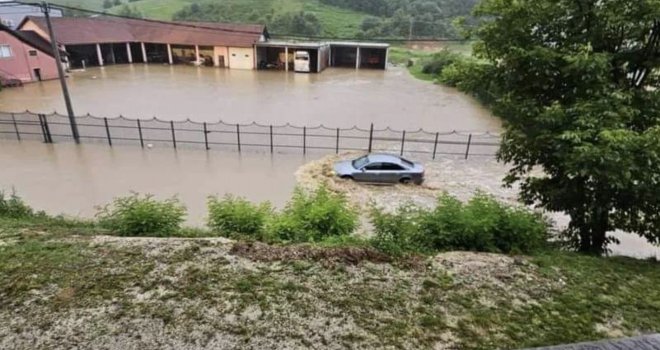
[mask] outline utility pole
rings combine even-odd
[[[74,140],[78,145],[80,142],[80,138],[77,125],[75,118],[66,80],[62,63],[59,49],[52,26],[50,15],[50,6],[45,0],[41,5],[47,24],[51,45],[56,62],[59,77],[67,111]]]
[[[412,15],[410,18],[409,35],[409,41],[412,41],[413,35],[414,18]]]

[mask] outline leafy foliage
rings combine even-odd
[[[372,213],[372,222],[375,228],[376,236],[373,241],[374,246],[391,254],[399,255],[406,252],[415,251],[430,252],[452,250],[467,250],[489,252],[516,253],[530,253],[544,247],[547,239],[548,226],[542,216],[524,209],[505,206],[491,197],[481,194],[474,197],[465,205],[457,199],[445,194],[439,197],[437,207],[431,211],[410,205],[403,206],[394,213],[385,213],[381,210],[375,208]]]
[[[327,237],[347,235],[356,229],[358,222],[358,216],[355,210],[350,207],[343,195],[330,192],[324,185],[313,191],[305,191],[299,188],[294,191],[293,197],[284,210],[273,218],[269,224],[267,229],[270,235],[285,241],[304,242],[318,242]]]
[[[442,79],[478,96],[485,96],[496,114],[505,119],[505,132],[498,158],[512,165],[506,183],[520,182],[521,198],[528,204],[537,204],[551,211],[566,212],[572,218],[566,233],[582,252],[602,253],[611,241],[606,233],[617,228],[639,234],[655,244],[660,242],[660,181],[657,176],[660,172],[660,93],[657,73],[660,63],[660,2],[647,0],[633,2],[622,0],[603,1],[535,0],[485,0],[477,7],[476,14],[485,20],[472,32],[479,40],[475,46],[476,55],[489,63],[483,64],[453,65],[442,71]]]
[[[134,193],[129,196],[116,198],[112,203],[98,209],[97,215],[100,225],[121,235],[128,236],[142,236],[146,235],[165,236],[172,234],[179,230],[186,213],[186,207],[176,198],[172,198],[161,201],[155,200],[152,195],[146,195],[142,196],[138,193]]]
[[[256,205],[242,198],[237,198],[229,195],[221,199],[214,197],[210,197],[208,201],[208,213],[209,211],[208,225],[212,230],[227,237],[234,237],[244,235],[257,238],[262,234],[266,222],[272,214],[273,210],[271,204],[267,202]]]
[[[30,217],[34,215],[33,209],[22,200],[14,191],[9,195],[2,191],[0,191],[0,217],[13,218],[25,218]]]

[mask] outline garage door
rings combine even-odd
[[[229,47],[229,67],[233,69],[254,69],[254,59],[253,55],[254,53],[252,48],[233,48]]]

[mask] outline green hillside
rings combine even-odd
[[[122,5],[111,7],[105,10],[111,13],[119,13],[126,4],[147,18],[166,20],[171,20],[177,12],[192,4],[206,5],[210,4],[220,6],[229,11],[222,11],[221,16],[206,16],[211,18],[184,18],[188,20],[212,20],[234,22],[264,22],[268,18],[273,18],[290,13],[298,13],[302,11],[313,14],[318,20],[320,27],[319,35],[349,37],[354,37],[359,31],[360,25],[367,15],[357,11],[324,4],[318,0],[227,0],[221,1],[199,0],[139,0],[135,1],[121,0]],[[53,0],[52,3],[60,4],[99,11],[103,11],[104,0]]]

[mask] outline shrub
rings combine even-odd
[[[437,207],[431,211],[412,206],[401,207],[395,214],[387,214],[377,210],[372,213],[372,221],[377,235],[372,241],[375,247],[389,253],[398,254],[408,251],[426,251],[467,250],[489,252],[516,253],[528,253],[542,248],[547,241],[548,224],[542,216],[525,209],[505,206],[489,196],[478,194],[465,205],[455,198],[446,194],[439,197]]]
[[[161,201],[155,200],[152,195],[147,195],[141,196],[137,193],[134,193],[129,196],[125,197],[116,198],[112,203],[98,209],[97,217],[101,226],[121,235],[128,236],[143,236],[147,235],[162,236],[168,236],[180,229],[180,225],[183,223],[186,212],[185,206],[176,198],[172,198]]]
[[[388,213],[378,208],[371,209],[371,222],[374,227],[375,236],[371,240],[371,244],[376,248],[388,254],[397,256],[402,255],[408,252],[425,250],[422,238],[419,233],[419,222],[425,212],[412,204],[410,204],[399,207],[395,213]]]
[[[454,52],[447,50],[443,50],[439,52],[434,54],[429,58],[425,61],[422,67],[422,72],[426,74],[438,75],[448,66],[465,58],[462,54]]]
[[[464,58],[456,61],[442,69],[439,75],[439,81],[447,86],[455,87],[461,91],[473,96],[483,103],[487,105],[491,104],[497,98],[503,94],[497,90],[493,80],[496,76],[495,67],[491,64],[477,60],[473,58]]]
[[[355,210],[349,206],[344,196],[330,192],[324,185],[314,191],[308,192],[296,188],[293,197],[281,214],[274,216],[268,226],[268,231],[271,237],[277,237],[282,240],[299,242],[320,241],[329,236],[349,235],[358,225],[358,216]]]
[[[0,190],[0,217],[15,218],[25,218],[33,216],[34,212],[32,208],[26,204],[24,202],[13,190],[11,195],[6,195],[6,193]]]
[[[210,229],[226,237],[234,237],[238,235],[245,235],[259,237],[263,231],[266,222],[272,214],[272,206],[268,202],[256,205],[244,199],[227,195],[221,200],[216,197],[209,197],[208,204],[208,210],[209,212],[208,225]]]

